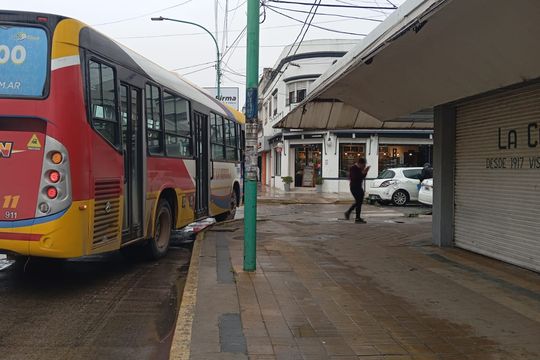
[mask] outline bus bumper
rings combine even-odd
[[[89,219],[88,212],[90,201],[75,201],[69,208],[59,213],[41,218],[16,221],[0,221],[0,252],[15,253],[21,255],[57,258],[71,258],[85,255],[85,246],[88,242],[89,234]]]

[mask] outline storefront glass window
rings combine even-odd
[[[294,181],[296,187],[314,187],[316,177],[322,176],[322,144],[310,144],[308,145],[299,145],[295,146],[295,172]]]
[[[365,157],[364,146],[363,144],[340,144],[339,149],[340,158],[339,167],[339,178],[349,178],[349,170],[352,165],[357,162],[358,158]]]
[[[385,169],[399,167],[420,167],[427,163],[432,163],[432,145],[395,145],[385,144],[379,146],[379,173]]]

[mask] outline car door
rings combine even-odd
[[[421,169],[404,169],[403,172],[404,177],[403,180],[403,186],[405,190],[409,193],[410,200],[414,201],[418,201],[419,185],[420,183]]]

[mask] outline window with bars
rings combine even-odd
[[[311,81],[301,81],[299,82],[295,82],[287,85],[287,89],[288,95],[286,101],[287,106],[295,104],[300,102],[304,100],[307,94],[307,88],[310,82]]]

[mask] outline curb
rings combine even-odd
[[[199,260],[201,248],[201,244],[204,239],[204,230],[197,235],[193,246],[188,273],[176,322],[170,353],[170,359],[188,360],[190,357],[190,351],[192,328],[194,317],[198,286]]]

